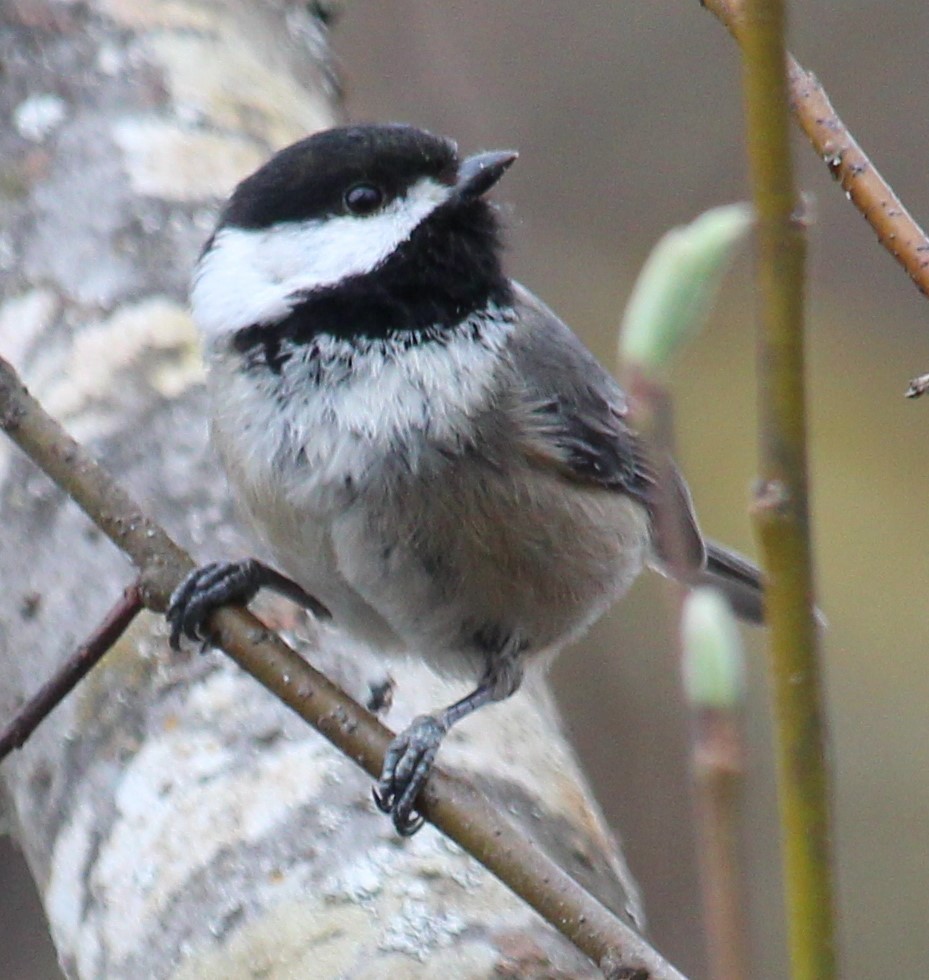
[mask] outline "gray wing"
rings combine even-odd
[[[652,515],[653,547],[657,558],[667,560],[673,552],[654,516],[654,474],[643,444],[626,422],[628,409],[624,392],[568,327],[536,297],[517,284],[513,284],[519,325],[509,344],[515,375],[519,380],[527,433],[526,454],[534,463],[554,469],[567,479],[627,494],[642,501]],[[695,573],[705,566],[706,551],[689,492],[674,463],[670,463],[672,501],[678,517],[684,564]]]

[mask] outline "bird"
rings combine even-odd
[[[711,582],[724,590],[744,620],[762,622],[763,576],[747,559],[703,538],[685,481],[672,462],[656,467],[648,446],[630,425],[628,401],[619,385],[556,314],[505,272],[502,212],[488,195],[517,158],[516,151],[489,151],[462,157],[454,141],[406,124],[358,124],[319,131],[281,150],[235,188],[196,264],[190,302],[206,353],[211,435],[236,502],[273,558],[274,567],[254,558],[204,565],[181,582],[166,611],[175,648],[183,639],[209,641],[209,615],[224,603],[248,603],[261,588],[277,589],[387,657],[419,657],[440,674],[468,682],[471,691],[458,701],[415,718],[390,744],[373,797],[401,835],[411,836],[425,820],[416,804],[446,732],[461,719],[516,692],[526,670],[545,666],[621,597],[646,565],[692,583]],[[659,495],[680,515],[673,543],[656,516]]]

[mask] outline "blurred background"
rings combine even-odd
[[[507,204],[511,271],[559,312],[611,368],[614,364],[615,330],[631,281],[652,244],[668,228],[713,205],[747,196],[738,53],[722,26],[694,0],[620,4],[606,0],[473,0],[467,3],[381,0],[340,6],[332,35],[351,119],[408,121],[457,138],[463,151],[515,147],[522,155],[496,193]],[[801,189],[814,196],[815,222],[810,230],[809,363],[813,512],[820,603],[830,622],[824,646],[837,803],[836,847],[845,967],[850,978],[925,976],[929,957],[929,672],[926,667],[929,528],[921,488],[929,484],[929,403],[903,399],[907,379],[929,369],[929,306],[884,251],[798,133],[795,148]],[[555,667],[553,680],[572,736],[643,889],[652,939],[691,978],[705,977],[688,779],[687,728],[665,595],[653,575]],[[929,130],[923,78],[929,59],[929,7],[922,1],[806,0],[791,4],[791,48],[803,64],[817,73],[843,118],[915,215],[929,222]],[[728,279],[712,324],[680,361],[674,376],[679,460],[693,489],[704,529],[714,537],[755,554],[746,508],[756,464],[751,264],[744,256]],[[762,635],[745,632],[751,682],[748,710],[750,760],[744,823],[757,977],[786,976],[768,698]],[[54,957],[26,921],[38,905],[19,880],[16,855],[6,841],[1,865],[0,945],[15,958],[1,972],[10,978],[57,977]]]

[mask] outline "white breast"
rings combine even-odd
[[[363,602],[337,560],[331,536],[332,523],[349,507],[363,507],[366,493],[376,493],[380,465],[394,452],[403,451],[414,468],[418,451],[428,443],[453,444],[469,431],[469,418],[485,404],[512,324],[512,311],[507,309],[485,314],[479,340],[472,323],[464,323],[442,340],[407,346],[395,340],[371,340],[360,344],[325,336],[317,344],[295,347],[279,375],[262,365],[246,369],[243,356],[224,345],[211,355],[210,388],[213,401],[213,439],[224,463],[234,493],[281,568],[333,610],[338,620],[366,640],[389,648],[399,643],[380,616]]]
[[[262,366],[243,370],[241,355],[227,352],[214,359],[224,381],[213,385],[216,423],[227,439],[246,447],[248,482],[263,482],[286,474],[295,503],[306,499],[322,486],[362,481],[379,459],[401,446],[414,453],[420,442],[456,443],[469,429],[469,420],[485,403],[513,322],[512,310],[492,308],[481,315],[479,337],[470,319],[437,340],[409,345],[394,339],[348,341],[324,335],[310,344],[294,346],[279,375]]]

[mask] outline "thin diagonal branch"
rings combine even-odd
[[[905,270],[922,293],[929,295],[929,238],[854,138],[833,107],[826,92],[813,73],[803,68],[788,52],[786,58],[791,111],[812,145],[855,206],[873,228],[880,243]],[[746,0],[703,0],[705,6],[719,18],[741,45],[746,39]]]
[[[602,968],[606,976],[620,980],[681,980],[682,975],[527,838],[518,832],[470,784],[435,769],[417,807],[429,821],[467,851]],[[144,603],[155,611],[163,611],[174,587],[193,566],[192,561],[91,456],[54,421],[29,394],[11,366],[0,357],[0,426],[58,485],[65,489],[105,534],[132,559],[139,571]],[[213,613],[209,625],[218,647],[373,777],[377,777],[393,733],[244,609],[226,608]]]
[[[128,587],[91,635],[66,661],[58,672],[21,708],[10,722],[0,733],[0,762],[13,750],[21,747],[45,718],[52,712],[102,658],[122,635],[143,607],[139,586],[135,583]]]

